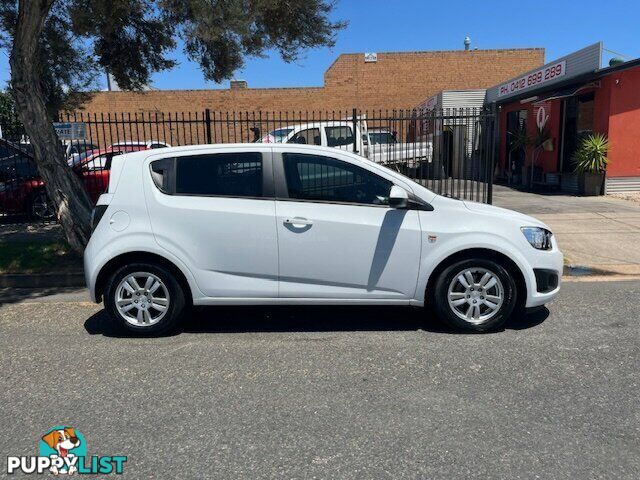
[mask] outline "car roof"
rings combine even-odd
[[[338,153],[345,154],[363,161],[370,161],[365,158],[354,154],[350,152],[332,147],[291,143],[222,143],[218,144],[211,144],[191,145],[170,147],[159,149],[153,149],[134,152],[126,152],[128,158],[136,157],[145,158],[152,156],[163,156],[191,151],[246,148],[250,151],[274,149],[281,150],[307,150],[311,153],[313,152],[330,154],[334,155]]]

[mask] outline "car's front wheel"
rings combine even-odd
[[[55,215],[55,211],[52,204],[45,191],[42,189],[36,191],[29,200],[28,211],[32,218],[39,220],[49,220],[53,219]]]
[[[133,333],[143,335],[158,335],[166,332],[175,326],[179,321],[185,306],[185,301],[183,289],[173,275],[166,269],[158,265],[143,263],[137,263],[123,266],[113,273],[108,281],[105,296],[105,307],[113,320],[122,328]]]
[[[454,328],[474,332],[483,332],[498,329],[503,326],[515,308],[517,295],[516,284],[511,273],[496,261],[487,259],[470,259],[457,262],[449,266],[441,273],[436,282],[434,292],[433,299],[438,316]]]

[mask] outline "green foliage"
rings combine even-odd
[[[18,139],[24,130],[15,113],[15,109],[13,100],[10,94],[7,92],[0,91],[0,121],[1,137],[7,139],[11,139],[13,140]]]
[[[511,135],[510,151],[524,150],[530,145],[530,139],[527,134],[525,128],[520,128],[513,132],[509,132]]]
[[[538,128],[534,136],[530,139],[530,143],[535,149],[539,149],[543,147],[546,142],[551,139],[551,135],[549,130],[545,127],[543,128]]]
[[[609,143],[605,134],[592,134],[586,137],[581,141],[579,146],[573,156],[573,160],[575,164],[575,173],[603,173],[606,169],[608,162],[607,154],[609,150]]]
[[[38,52],[43,88],[49,110],[53,114],[62,109],[73,109],[87,99],[80,93],[97,87],[97,82],[108,70],[122,89],[136,90],[149,83],[152,73],[172,68],[176,62],[170,57],[179,42],[189,59],[199,63],[206,78],[218,82],[231,77],[236,70],[242,67],[245,56],[263,56],[265,52],[276,50],[288,63],[297,60],[305,48],[333,46],[335,33],[346,24],[328,19],[334,3],[330,0],[185,0],[49,0],[54,3],[47,17]],[[34,0],[0,0],[0,50],[11,51],[19,1]]]
[[[87,94],[82,92],[97,86],[96,77],[96,63],[89,47],[72,32],[73,25],[69,16],[69,8],[70,2],[66,0],[57,0],[54,4],[45,23],[42,35],[39,42],[38,60],[37,64],[42,81],[42,88],[48,110],[53,119],[60,109],[74,109],[87,99]],[[13,33],[17,19],[17,0],[0,0],[0,48],[10,54],[13,38]]]

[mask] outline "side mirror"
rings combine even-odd
[[[407,207],[408,201],[408,195],[407,191],[403,188],[395,185],[391,187],[389,198],[389,205],[393,208],[401,209]]]

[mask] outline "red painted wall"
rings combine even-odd
[[[632,176],[640,176],[640,66],[605,77],[609,84],[610,100],[610,112],[608,122],[608,132],[610,144],[609,159],[610,163],[607,169],[607,176],[611,177]]]
[[[640,176],[640,66],[604,77],[600,81],[600,87],[593,89],[595,93],[594,132],[607,134],[610,142],[609,163],[607,177]],[[536,164],[542,166],[545,172],[555,172],[558,168],[559,145],[561,133],[561,100],[552,101],[550,117],[548,124],[553,138],[554,152],[542,152]],[[524,104],[516,103],[504,105],[500,112],[500,171],[507,169],[506,130],[506,120],[507,112],[523,109],[527,109],[527,131],[530,136],[535,135],[536,126],[532,103]],[[525,163],[530,164],[530,152]],[[585,89],[581,93],[587,93],[591,90]]]

